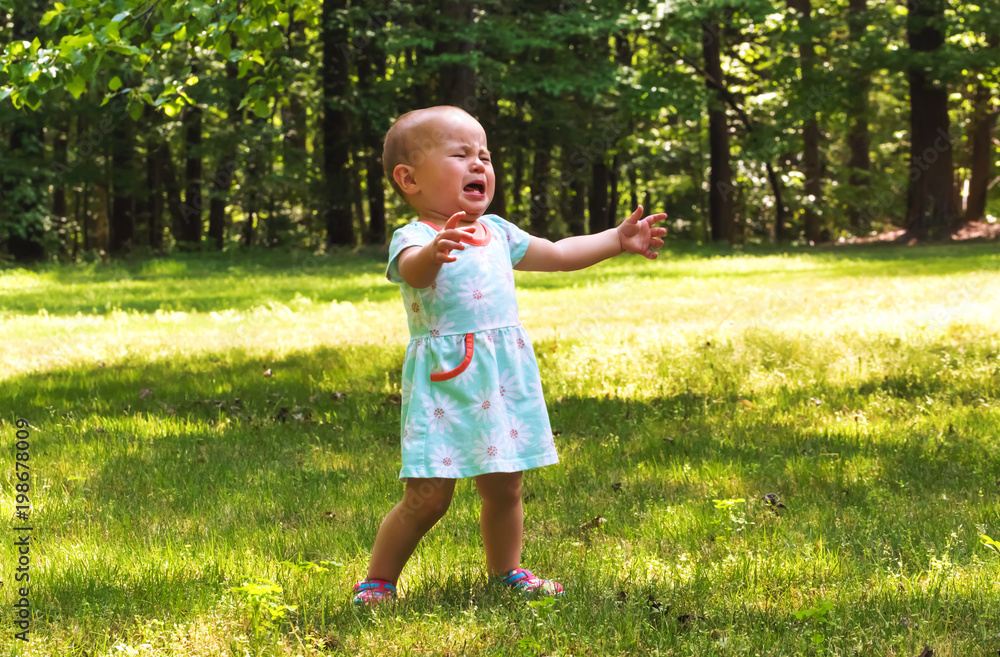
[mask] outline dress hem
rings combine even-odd
[[[516,472],[558,464],[559,462],[558,454],[552,453],[546,453],[533,459],[514,461],[507,461],[491,464],[485,469],[481,468],[467,468],[460,470],[457,476],[450,477],[420,472],[415,469],[409,471],[405,468],[401,469],[398,479],[404,481],[410,478],[429,478],[462,479],[487,474],[501,472]]]

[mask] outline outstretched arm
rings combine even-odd
[[[532,237],[525,255],[514,268],[523,271],[571,271],[585,268],[625,252],[639,254],[654,260],[658,255],[655,250],[662,247],[666,228],[652,226],[666,217],[665,213],[654,214],[641,219],[643,209],[640,204],[632,215],[616,228],[591,235],[569,237],[554,243],[544,238]]]
[[[398,268],[400,276],[411,287],[421,289],[428,287],[435,281],[443,263],[454,262],[457,258],[449,253],[453,250],[464,250],[465,246],[461,242],[462,237],[475,232],[475,227],[457,228],[459,221],[466,213],[458,212],[450,217],[444,229],[440,230],[432,241],[421,247],[409,247],[400,252],[398,259]]]

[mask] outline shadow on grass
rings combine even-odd
[[[397,492],[399,401],[385,383],[397,384],[403,349],[354,347],[307,350],[269,363],[275,376],[264,377],[260,361],[237,352],[186,359],[29,375],[7,380],[0,417],[27,416],[36,428],[31,445],[44,459],[52,488],[64,490],[38,519],[60,530],[48,549],[103,531],[133,547],[152,541],[173,546],[193,545],[196,551],[253,549],[281,562],[303,552],[326,558],[309,544],[333,533],[338,551],[370,545],[375,520],[391,507],[381,503]],[[871,524],[842,549],[859,553],[877,537],[895,553],[923,556],[924,545],[942,537],[926,534],[926,523],[905,528],[906,515],[892,515],[905,506],[926,506],[926,517],[935,518],[982,503],[975,492],[994,488],[1000,453],[989,440],[987,418],[971,407],[955,412],[956,430],[941,432],[905,420],[870,432],[830,429],[808,412],[815,389],[785,389],[775,410],[749,409],[716,394],[684,393],[658,399],[566,398],[549,405],[565,464],[547,469],[529,482],[537,517],[555,516],[555,530],[565,536],[597,511],[611,518],[630,518],[635,509],[654,509],[660,505],[688,505],[715,514],[711,495],[723,494],[726,472],[740,477],[743,497],[777,491],[789,505],[786,523],[817,523],[810,531],[841,535],[833,526],[836,517],[854,514]],[[220,589],[198,576],[171,576],[161,581],[141,570],[120,582],[100,571],[51,585],[51,598],[38,601],[41,614],[60,612],[87,598],[151,617],[175,610],[184,593],[212,595]],[[852,388],[823,387],[826,408],[861,407],[875,391],[912,405],[954,392],[949,382],[874,380]],[[855,461],[877,463],[867,479],[846,468]],[[773,513],[754,498],[758,515]],[[696,476],[684,475],[684,463],[691,464]],[[160,587],[158,593],[140,594],[147,586]],[[952,528],[941,522],[939,533],[944,537]],[[622,496],[611,488],[624,480]],[[615,532],[629,530],[623,519]],[[616,443],[600,444],[612,433]],[[80,469],[82,482],[70,477]],[[944,493],[952,502],[935,501]],[[314,538],[300,538],[306,528]]]

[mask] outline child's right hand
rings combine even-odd
[[[451,250],[465,250],[465,245],[460,241],[465,237],[475,232],[475,227],[469,227],[457,228],[460,220],[467,214],[463,211],[459,211],[450,217],[446,224],[445,228],[438,232],[430,244],[433,252],[433,260],[440,264],[457,261],[457,257],[450,255]]]

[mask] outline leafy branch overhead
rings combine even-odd
[[[208,62],[221,72],[229,61],[237,65],[239,79],[251,74],[243,100],[259,117],[270,114],[269,100],[283,90],[283,75],[279,63],[272,55],[283,46],[283,30],[289,25],[289,13],[276,3],[265,0],[224,0],[218,2],[162,0],[95,3],[88,0],[68,0],[56,3],[33,23],[24,19],[0,54],[0,101],[8,99],[16,106],[39,110],[44,97],[60,91],[78,99],[92,89],[105,104],[118,96],[126,99],[131,116],[138,119],[145,104],[161,108],[167,116],[176,116],[184,105],[194,103],[189,93],[201,78],[192,74],[192,61]]]

